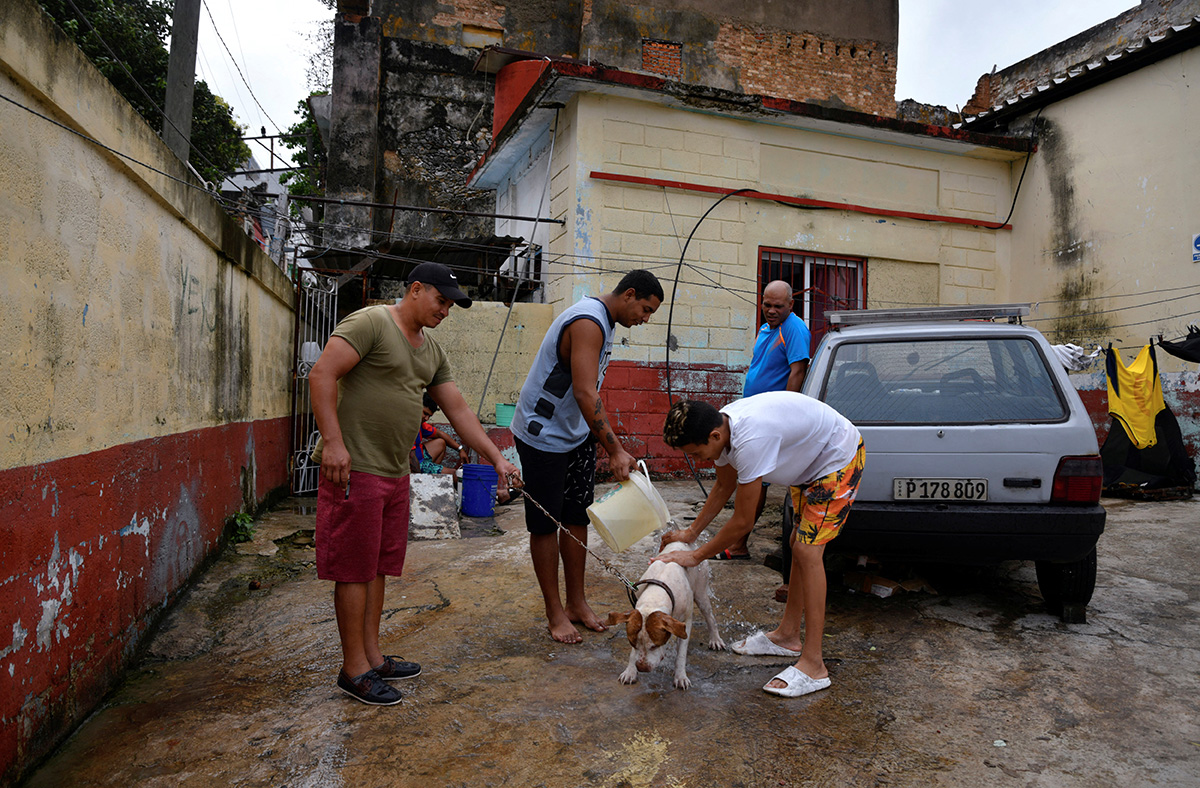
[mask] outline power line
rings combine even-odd
[[[213,197],[212,193],[205,188],[165,172],[153,166],[108,146],[103,143],[10,98],[0,94],[0,99],[16,106],[30,113],[115,155],[165,177]]]
[[[278,133],[283,134],[281,127],[273,120],[259,101],[253,91],[250,85],[217,27],[214,18],[206,0],[201,0],[212,24],[213,29],[233,64],[255,103],[263,114],[272,124]]]
[[[187,140],[190,150],[198,156],[209,167],[216,172],[221,172],[220,168],[211,162],[192,142],[189,135],[180,130],[161,107],[154,100],[136,78],[125,64],[116,54],[98,30],[72,0],[66,1],[93,33],[115,63],[117,63],[142,95],[155,111],[183,138]]]
[[[230,200],[203,187],[177,177],[111,147],[19,102],[1,94],[0,99],[58,127],[121,158],[171,180],[215,198],[224,207],[233,206],[237,212],[280,220],[289,218],[284,215],[238,206]],[[578,260],[589,260],[631,263],[650,269],[667,267],[673,263],[664,258],[624,258],[558,253],[552,257],[543,255],[543,264],[567,266],[576,271],[595,273],[625,273],[628,268],[613,268],[580,264]],[[1054,317],[1028,318],[1029,322],[1042,322],[1117,313],[1138,309],[1142,309],[1198,296],[1200,292],[1192,292],[1180,296],[1105,310]],[[444,249],[473,249],[503,251],[506,247],[486,246],[451,240],[382,232],[371,230],[371,234],[383,234],[390,238],[401,237],[413,241],[436,242]],[[1200,284],[1133,293],[1101,296],[1069,300],[1037,302],[1047,304],[1095,300],[1106,298],[1114,299],[1200,289]],[[423,262],[423,258],[415,258],[396,255],[373,253],[368,250],[318,246],[310,244],[295,244],[305,247],[330,251],[368,255],[405,262]],[[708,281],[712,285],[750,303],[754,303],[740,295],[750,293],[757,296],[757,291],[739,290],[719,283],[706,273],[706,269],[696,264],[685,263],[686,267]],[[1160,317],[1131,323],[1109,326],[1108,330],[1133,327],[1153,323],[1164,319]],[[317,223],[304,223],[306,230],[316,227],[323,228],[350,228],[349,224]],[[72,2],[67,0],[91,29],[96,30]],[[721,271],[724,275],[748,281],[754,280],[728,272]],[[706,283],[684,280],[684,284],[702,286]],[[458,266],[461,271],[477,271],[472,267]],[[143,89],[143,95],[152,102]],[[114,60],[124,67],[114,55]],[[883,303],[904,303],[900,302],[878,302]],[[914,304],[920,306],[928,304]]]

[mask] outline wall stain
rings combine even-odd
[[[1046,168],[1053,220],[1050,248],[1043,254],[1059,277],[1055,293],[1058,314],[1049,333],[1052,341],[1063,343],[1069,342],[1086,346],[1102,342],[1109,332],[1109,322],[1106,315],[1101,314],[1097,299],[1100,294],[1098,247],[1080,225],[1076,205],[1076,194],[1071,175],[1073,168],[1068,142],[1062,129],[1052,121],[1042,118],[1038,124],[1037,137],[1040,155]]]

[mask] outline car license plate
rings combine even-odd
[[[986,501],[988,497],[988,483],[986,479],[908,478],[893,478],[893,499],[898,500],[974,501]]]

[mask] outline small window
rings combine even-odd
[[[1067,418],[1067,412],[1046,362],[1031,340],[1020,338],[950,338],[844,343],[837,348],[820,398],[856,424],[960,424],[1052,422]]]
[[[765,248],[760,248],[760,278],[758,291],[760,302],[762,289],[769,281],[782,280],[791,283],[794,293],[793,311],[805,321],[812,335],[812,345],[810,352],[815,350],[829,327],[824,314],[829,311],[865,308],[865,260],[858,258],[828,256],[815,253]],[[759,325],[763,322],[760,312]]]

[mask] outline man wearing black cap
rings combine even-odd
[[[490,440],[454,382],[445,352],[424,330],[439,325],[455,304],[467,309],[472,304],[447,266],[424,262],[412,270],[405,295],[398,304],[366,307],[349,315],[338,325],[310,374],[312,405],[321,436],[312,458],[321,465],[316,524],[316,552],[318,577],[335,581],[334,602],[344,661],[336,685],[351,697],[372,705],[389,705],[400,702],[400,692],[384,682],[418,676],[421,666],[382,654],[379,638],[386,575],[400,576],[407,547],[409,504],[409,454],[422,418],[423,391],[428,390],[464,442],[493,464],[501,478],[520,486],[519,472]]]

